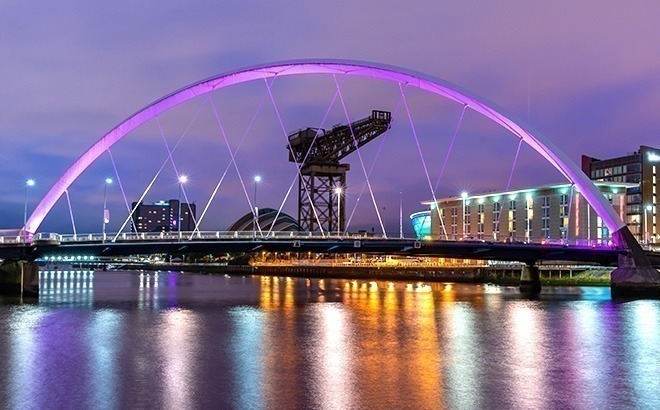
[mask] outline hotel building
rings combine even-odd
[[[133,203],[132,206],[135,210],[133,217],[133,221],[138,232],[175,232],[179,230],[177,223],[177,218],[179,211],[179,201],[175,199],[167,201],[160,201],[153,203]],[[195,224],[194,220],[196,211],[196,204],[181,203],[181,213],[179,222],[181,231],[191,231],[195,229]]]
[[[657,216],[658,202],[658,196],[660,189],[660,149],[645,146],[641,146],[637,151],[625,156],[601,160],[582,155],[582,169],[592,180],[599,181],[624,182],[635,183],[633,187],[627,189],[625,217],[624,221],[630,230],[640,243],[660,243],[660,229]]]
[[[601,219],[574,186],[567,184],[555,184],[513,191],[493,192],[476,195],[464,193],[460,196],[421,202],[430,209],[410,215],[418,238],[426,238],[456,240],[467,239],[500,241],[509,240],[532,242],[572,240],[583,240],[607,242],[610,238],[610,233]],[[623,220],[626,214],[627,190],[635,187],[637,184],[621,182],[604,182],[594,182]]]

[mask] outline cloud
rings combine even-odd
[[[55,3],[4,2],[0,7],[0,160],[4,169],[0,176],[0,225],[10,227],[22,224],[21,208],[24,177],[37,177],[44,191],[84,150],[133,111],[182,86],[224,71],[269,61],[310,58],[349,58],[399,65],[451,81],[493,101],[531,124],[577,161],[582,153],[611,157],[655,142],[660,131],[660,119],[654,111],[660,101],[660,50],[657,2],[622,3],[596,0],[579,2],[477,1],[356,2],[344,0],[333,2],[286,1],[282,2],[202,1],[184,4],[176,1],[95,3],[67,0]],[[506,179],[516,145],[502,131],[473,117],[462,126],[446,175],[445,194],[465,186],[486,190]],[[409,191],[407,209],[429,196],[427,179],[405,116],[401,116],[374,169],[386,175],[373,181],[384,201],[396,201],[387,187]],[[273,203],[284,197],[291,175],[280,124],[268,99],[236,159],[246,176],[260,168],[270,174]],[[197,176],[198,186],[192,190],[196,198],[206,198],[228,162],[228,153],[211,112],[205,111],[175,158]],[[410,91],[411,109],[432,180],[436,179],[457,119],[459,107]],[[272,88],[287,132],[306,126],[318,126],[334,92],[331,80],[278,80]],[[161,138],[153,124],[148,124],[116,149],[130,196],[139,195],[165,153]],[[265,89],[261,83],[218,92],[217,103],[231,146],[237,146]],[[83,229],[96,229],[98,187],[95,181],[108,173],[107,159],[88,171],[71,194]],[[366,115],[374,106],[394,108],[398,92],[395,86],[371,87],[348,81],[345,92],[352,119]],[[219,228],[230,224],[233,216],[245,213],[241,186],[233,169],[225,187],[240,190],[212,215]],[[540,165],[534,153],[524,153],[513,182],[523,185],[558,177]],[[198,100],[162,117],[172,142],[184,131]],[[45,224],[52,229],[67,229],[66,206]],[[364,176],[356,158],[351,158],[351,179],[359,187]],[[171,184],[164,181],[154,189],[154,198],[171,196]],[[331,108],[328,123],[346,122],[340,106]],[[370,144],[364,151],[365,158],[374,159],[378,145]],[[365,213],[362,219],[367,226],[374,216]],[[113,195],[114,207],[124,200]]]

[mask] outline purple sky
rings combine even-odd
[[[640,144],[660,146],[660,5],[655,1],[627,3],[597,0],[580,2],[562,1],[534,4],[526,1],[330,2],[289,1],[256,3],[241,1],[213,2],[95,2],[69,1],[33,3],[3,2],[0,11],[0,228],[13,228],[22,225],[24,182],[28,177],[38,180],[30,195],[31,209],[72,162],[102,135],[139,108],[180,87],[221,72],[272,61],[317,58],[355,59],[402,66],[450,81],[492,101],[535,127],[577,162],[583,153],[598,157],[614,156],[635,150]],[[473,114],[467,115],[441,186],[440,195],[453,195],[466,188],[474,192],[504,188],[517,141]],[[398,230],[398,193],[403,190],[405,214],[422,209],[418,202],[431,196],[404,109],[400,111],[394,128],[387,138],[374,169],[373,184],[387,230]],[[278,207],[295,172],[287,161],[283,134],[268,100],[236,159],[243,178],[265,174],[259,189],[259,206]],[[191,178],[188,196],[202,208],[227,163],[227,153],[210,110],[203,109],[174,159]],[[460,110],[456,105],[412,90],[407,94],[431,178],[435,182]],[[287,132],[306,126],[318,126],[332,96],[332,78],[299,78],[277,81],[273,88]],[[164,144],[153,121],[125,139],[114,150],[130,201],[137,198],[164,158]],[[78,230],[99,232],[104,177],[113,174],[107,157],[102,157],[70,190]],[[236,147],[265,90],[259,82],[213,94],[231,144]],[[394,109],[398,98],[395,84],[357,82],[346,81],[345,96],[353,120],[368,114],[371,108]],[[235,173],[231,169],[202,228],[223,229],[249,209]],[[516,188],[557,181],[561,178],[528,149],[523,150],[513,183]],[[170,145],[174,143],[202,101],[196,100],[160,118]],[[71,232],[67,204],[61,200],[42,226],[41,231]],[[146,200],[176,198],[177,188],[171,168],[166,168]],[[352,209],[365,178],[358,159],[350,158],[348,208]],[[379,226],[368,193],[361,198],[353,228]],[[112,218],[109,230],[117,229],[126,214],[116,185],[108,193]],[[363,155],[368,169],[379,147],[379,139],[365,148]],[[334,105],[327,126],[345,121],[340,106]],[[284,210],[295,215],[295,203],[290,199]]]

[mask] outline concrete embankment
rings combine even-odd
[[[207,274],[283,276],[314,278],[390,280],[474,283],[488,283],[519,284],[522,267],[435,267],[401,266],[393,267],[361,266],[265,265],[250,266],[246,265],[186,264],[159,264],[157,265],[123,265],[120,269],[143,270],[174,271]],[[598,285],[609,286],[609,273],[611,269],[604,268],[600,269],[546,267],[541,269],[542,284],[567,285]]]

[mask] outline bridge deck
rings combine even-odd
[[[96,239],[88,240],[80,238],[76,241],[37,240],[29,244],[0,244],[0,257],[5,258],[25,257],[29,259],[62,255],[106,256],[127,256],[141,254],[217,253],[256,252],[260,251],[277,252],[346,253],[388,254],[505,261],[518,261],[528,263],[540,261],[561,261],[584,262],[602,265],[616,265],[619,255],[627,251],[604,246],[600,247],[568,246],[547,244],[517,244],[457,241],[417,241],[413,239],[406,239],[315,237],[298,237],[267,239],[238,237],[230,239],[199,239],[178,241],[170,238],[137,240],[119,240],[115,242],[104,242]]]

